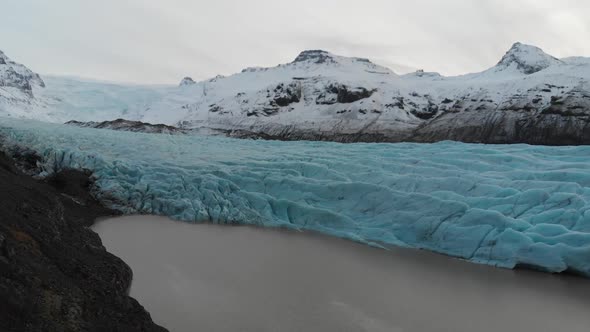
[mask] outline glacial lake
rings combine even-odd
[[[150,313],[155,322],[173,331],[296,331],[481,332],[514,331],[525,332],[588,331],[590,324],[590,281],[579,277],[520,270],[515,271],[474,264],[423,251],[401,249],[383,250],[345,240],[309,233],[244,226],[223,226],[207,224],[190,224],[152,216],[129,216],[99,221],[93,228],[100,236],[107,250],[121,258],[133,268],[134,278],[130,292]]]

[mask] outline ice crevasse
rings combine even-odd
[[[145,134],[73,127],[39,122],[1,118],[0,123],[0,138],[3,150],[13,155],[32,150],[41,158],[38,162],[39,175],[43,176],[67,168],[91,170],[95,179],[94,195],[110,206],[125,212],[163,215],[184,221],[251,224],[309,230],[379,246],[397,246],[426,249],[480,263],[509,268],[524,266],[551,272],[570,271],[590,277],[590,147],[550,147],[519,145],[485,145],[445,142],[434,144],[346,144],[323,142],[289,142],[233,139],[225,137]]]

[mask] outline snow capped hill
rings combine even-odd
[[[496,71],[500,71],[509,69],[516,70],[527,75],[532,74],[552,66],[562,64],[563,62],[556,58],[547,54],[538,47],[527,45],[520,43],[515,43],[509,51],[504,56],[501,60],[493,69]]]
[[[196,82],[190,77],[184,77],[179,84],[179,86],[183,86],[196,84]]]
[[[36,118],[35,113],[27,115],[23,114],[29,106],[35,102],[33,90],[37,88],[44,88],[45,84],[41,77],[23,65],[13,61],[0,50],[0,115],[15,115]]]
[[[534,47],[516,42],[496,66],[482,72],[454,77],[421,71],[401,76],[366,59],[340,56],[319,49],[301,52],[292,62],[268,68],[252,67],[230,76],[220,76],[197,83],[187,77],[177,86],[136,86],[109,84],[52,77],[46,79],[47,88],[35,90],[34,102],[12,104],[3,111],[12,115],[55,122],[78,121],[108,121],[120,118],[148,123],[160,123],[187,129],[201,129],[238,137],[259,137],[290,140],[299,139],[346,141],[435,141],[449,139],[471,142],[505,143],[520,142],[539,144],[590,144],[590,61],[585,58],[557,59]]]
[[[0,87],[13,87],[27,91],[31,91],[33,86],[46,87],[40,76],[21,64],[19,64],[11,60],[0,50]]]

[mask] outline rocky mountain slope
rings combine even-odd
[[[37,118],[37,114],[26,111],[32,111],[33,105],[37,102],[32,89],[39,88],[44,88],[45,84],[41,77],[26,67],[11,60],[0,50],[0,115],[13,115],[15,116]]]
[[[153,124],[137,121],[133,121],[122,119],[117,119],[112,121],[108,121],[96,122],[92,121],[88,122],[81,122],[73,120],[65,123],[65,124],[75,126],[86,128],[106,129],[124,131],[148,133],[167,134],[184,134],[189,132],[188,130],[184,130],[175,127],[162,124]]]
[[[98,235],[88,228],[98,217],[113,215],[114,211],[102,207],[89,193],[90,177],[82,172],[70,170],[59,173],[40,182],[19,171],[10,157],[0,152],[0,239],[0,331],[167,331],[154,323],[141,305],[127,295],[132,279],[132,271],[125,263],[105,250]],[[15,155],[23,168],[34,168],[36,158],[34,154]]]
[[[428,142],[451,139],[467,142],[551,144],[590,144],[590,58],[574,58],[558,59],[533,46],[515,43],[495,66],[480,73],[452,77],[421,71],[405,75],[399,75],[366,59],[343,57],[319,50],[303,51],[293,62],[270,68],[248,68],[234,75],[196,82],[187,77],[177,86],[135,86],[100,83],[53,77],[46,77],[47,88],[38,84],[27,102],[0,106],[0,114],[39,119],[52,122],[81,121],[109,121],[120,118],[149,123],[161,123],[184,129],[198,129],[239,137],[258,137],[290,140],[299,139],[345,141],[379,141],[390,142],[407,141]]]

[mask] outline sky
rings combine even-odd
[[[292,61],[303,49],[323,49],[340,55],[366,57],[399,73],[421,69],[452,75],[481,71],[494,65],[515,41],[537,45],[553,56],[590,56],[590,0],[411,0],[247,0],[110,0],[92,1],[70,0],[2,0],[0,15],[0,49],[12,59],[42,74],[67,75],[110,81],[142,83],[178,83],[183,76],[190,76],[197,80],[210,78],[218,74],[229,75],[249,66],[271,66]]]

